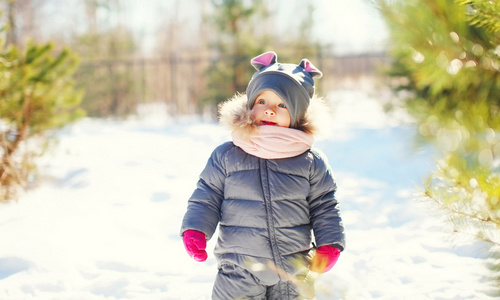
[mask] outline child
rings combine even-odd
[[[303,299],[313,288],[313,283],[307,275],[310,270],[320,273],[331,270],[345,246],[344,230],[335,193],[336,187],[329,165],[320,151],[311,148],[313,143],[313,134],[317,132],[315,112],[324,111],[324,105],[314,93],[314,77],[321,77],[322,73],[304,58],[299,65],[278,63],[276,52],[267,52],[252,59],[251,63],[257,70],[248,85],[245,95],[236,95],[220,107],[220,123],[231,127],[233,141],[224,143],[215,149],[201,175],[196,188],[188,203],[181,230],[185,247],[189,255],[199,262],[207,260],[206,240],[210,239],[219,225],[218,241],[214,252],[218,262],[219,271],[214,284],[212,299]],[[313,235],[317,249],[311,251]]]

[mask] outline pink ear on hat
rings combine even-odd
[[[307,59],[302,59],[302,60],[299,65],[301,67],[310,74],[312,78],[316,77],[321,78],[323,74],[322,73],[319,69],[318,69]]]
[[[255,69],[260,70],[263,68],[268,66],[277,62],[277,55],[274,51],[269,51],[253,58],[251,61],[252,67],[253,65]]]

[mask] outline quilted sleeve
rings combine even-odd
[[[310,208],[310,218],[317,246],[329,245],[333,245],[342,250],[345,248],[345,241],[344,228],[340,212],[340,207],[335,195],[337,187],[330,167],[325,156],[318,150],[313,150],[314,158],[310,171],[310,192],[308,196],[308,200]]]
[[[187,210],[184,216],[181,228],[181,236],[185,230],[191,229],[201,231],[210,239],[214,233],[220,220],[220,209],[223,198],[225,177],[225,162],[224,158],[230,143],[225,143],[215,149],[209,159],[198,180],[197,187],[188,201],[188,205]]]

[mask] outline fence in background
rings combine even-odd
[[[111,97],[113,101],[126,101],[126,98],[132,98],[141,103],[156,102],[165,102],[171,114],[187,114],[196,113],[198,108],[197,101],[203,97],[206,90],[206,69],[214,62],[207,58],[188,56],[174,55],[169,57],[155,58],[135,58],[82,62],[79,73],[84,71],[93,74],[101,74],[90,78],[95,78],[96,83],[89,85],[97,90],[103,78],[116,78],[106,83],[111,85],[105,97]],[[318,84],[319,92],[335,89],[343,81],[347,79],[355,79],[368,76],[377,76],[382,67],[389,65],[389,57],[384,53],[365,53],[367,54],[337,56],[329,55],[320,55],[308,58],[325,74]],[[122,93],[131,83],[135,86],[127,93]],[[129,80],[124,82],[117,79],[125,74]]]

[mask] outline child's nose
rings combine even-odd
[[[276,114],[276,113],[273,109],[269,108],[267,108],[264,113],[267,115],[271,116],[275,116]]]

